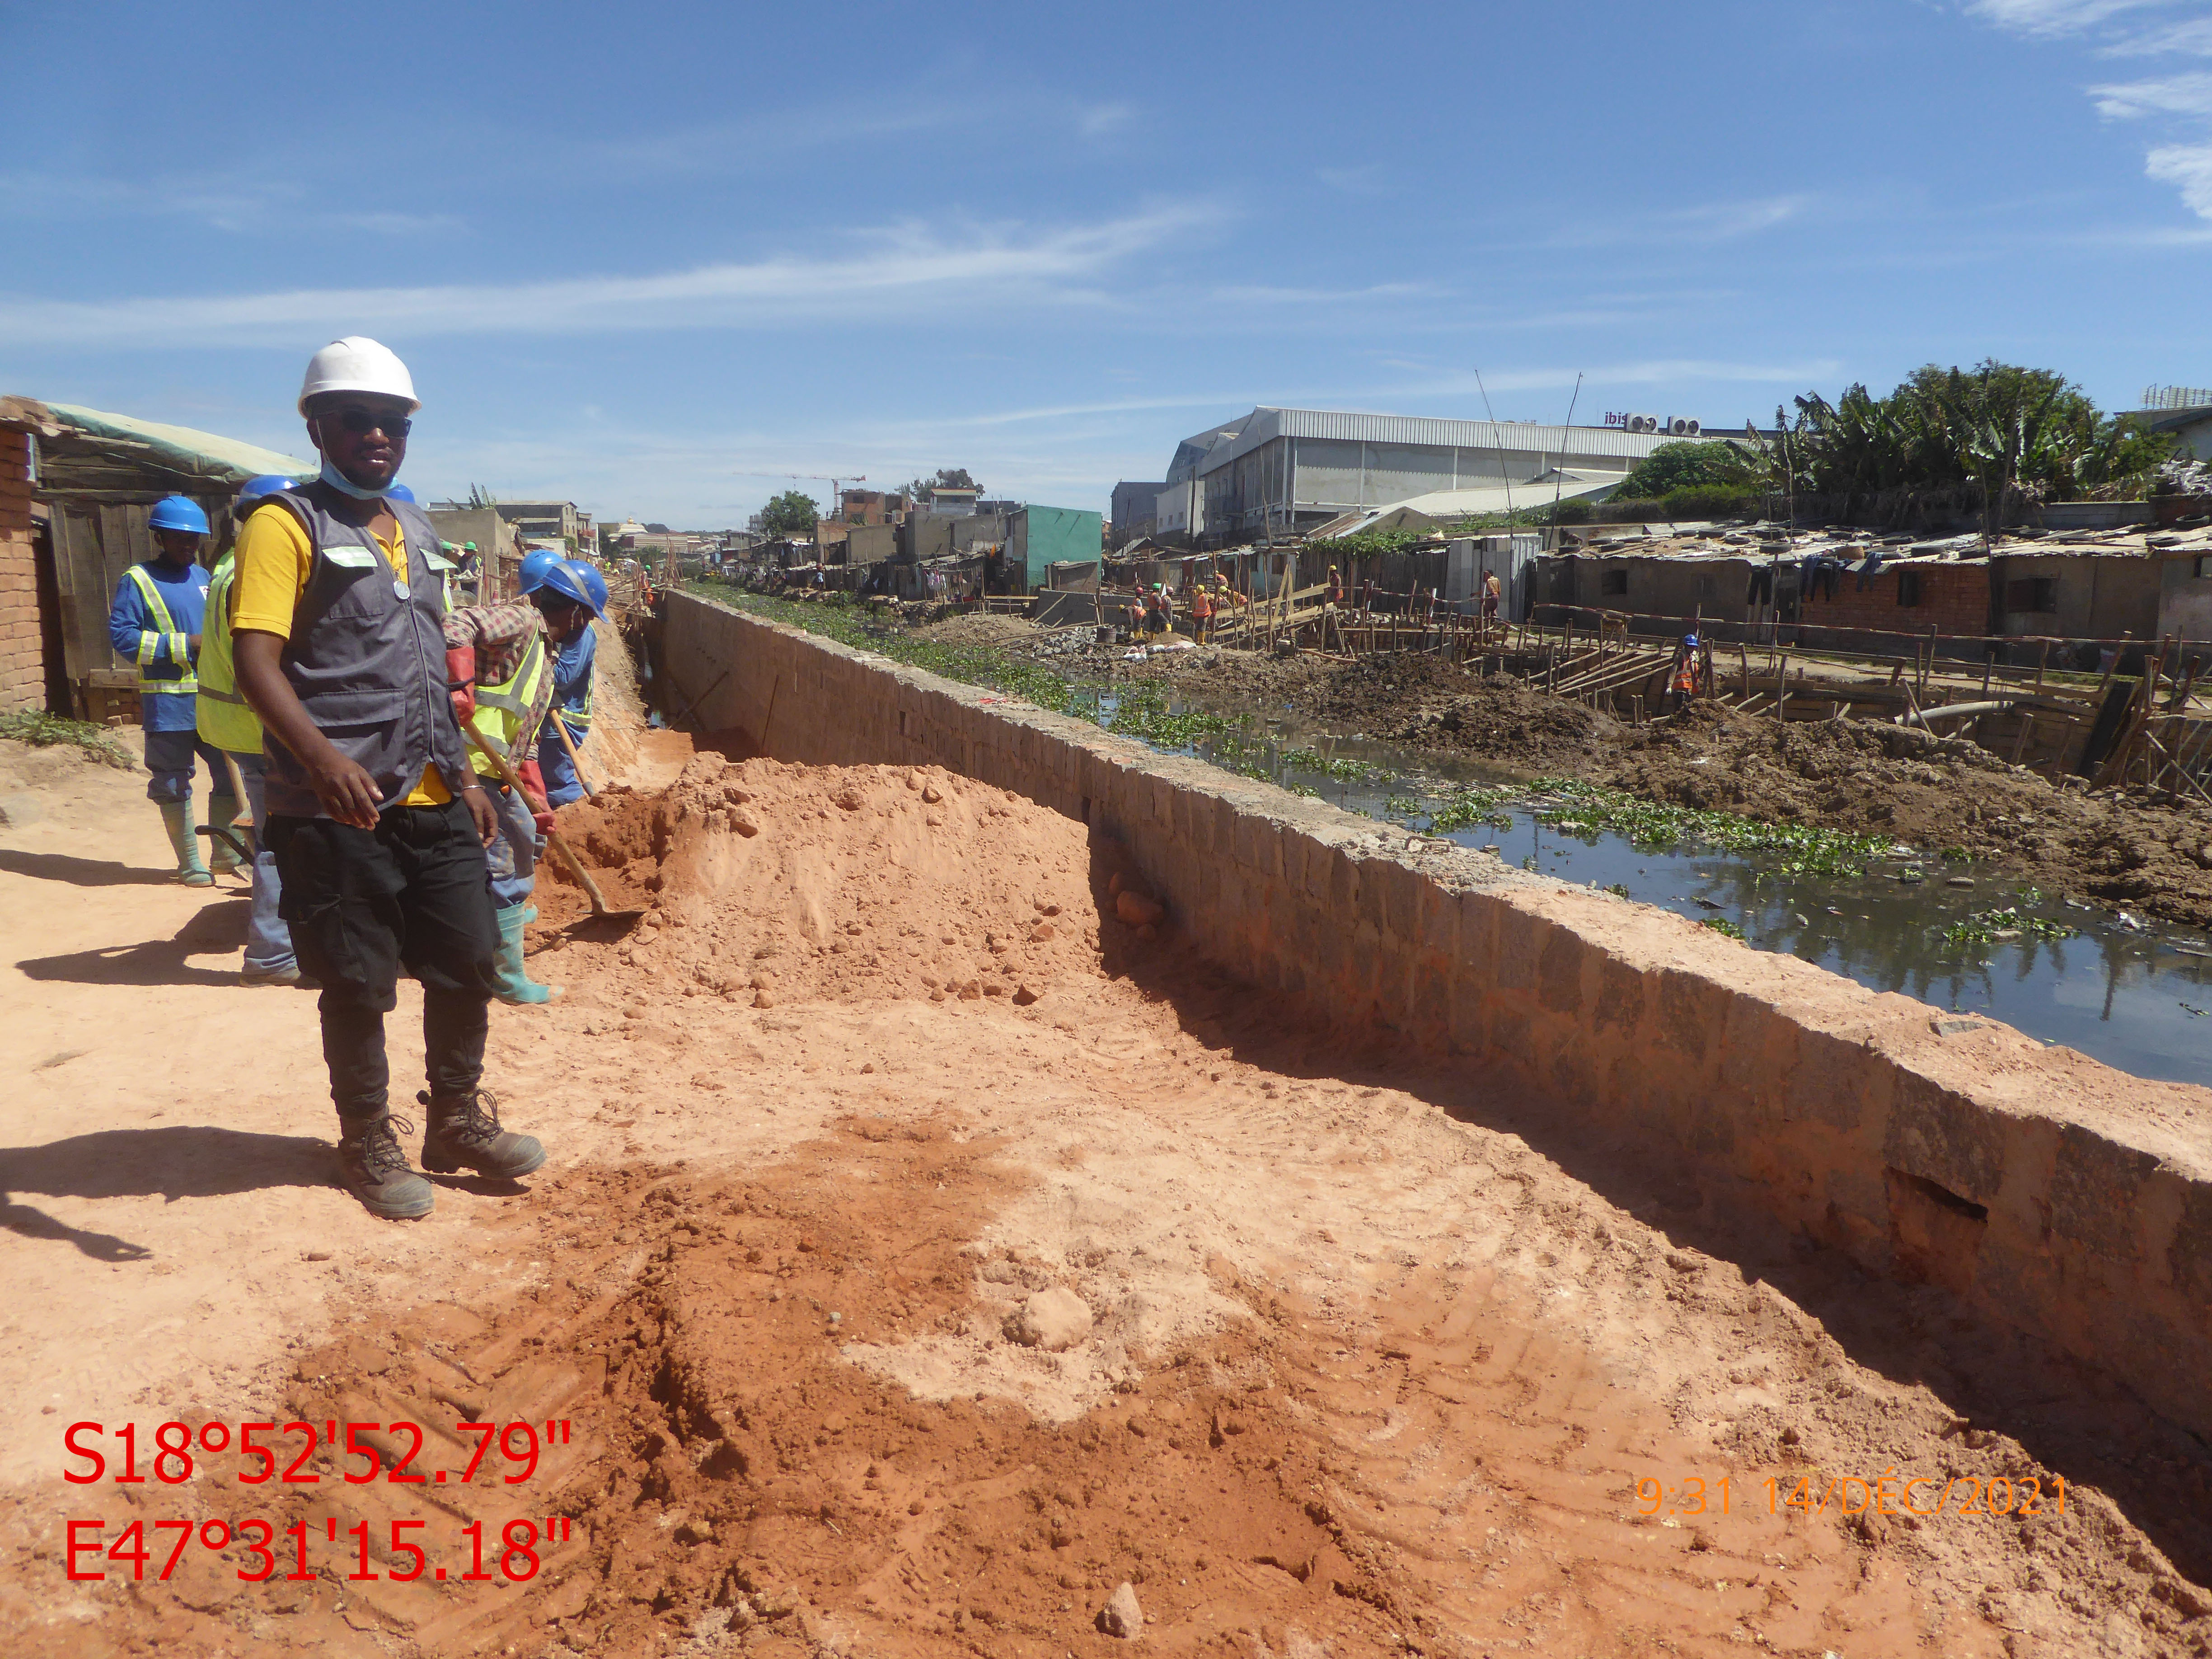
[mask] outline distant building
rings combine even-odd
[[[840,513],[842,522],[848,526],[895,525],[902,521],[910,504],[903,493],[848,489],[840,494]]]
[[[935,516],[972,516],[977,510],[980,489],[969,486],[932,485],[924,487],[919,495],[917,505],[921,512]]]
[[[1112,493],[1107,522],[1109,545],[1116,550],[1136,539],[1155,533],[1157,498],[1169,487],[1165,480],[1148,482],[1117,482]]]
[[[1177,446],[1164,486],[1155,486],[1155,524],[1167,486],[1195,482],[1200,490],[1185,505],[1186,534],[1209,543],[1224,543],[1255,534],[1310,530],[1350,513],[1428,496],[1502,490],[1553,476],[1562,467],[1586,476],[1620,477],[1670,437],[1666,432],[1635,433],[1613,428],[1450,420],[1261,406],[1242,417],[1187,438]]]
[[[2142,409],[2135,412],[2135,419],[2149,432],[2168,434],[2175,441],[2175,456],[2201,461],[2212,459],[2212,388],[2153,386],[2144,388]]]
[[[501,501],[495,503],[495,509],[501,519],[514,526],[517,535],[525,540],[557,540],[579,548],[585,546],[590,520],[571,501]]]

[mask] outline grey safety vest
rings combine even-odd
[[[369,531],[334,516],[330,506],[343,497],[319,482],[264,497],[293,513],[306,529],[314,555],[280,662],[287,678],[311,719],[341,752],[368,771],[389,810],[412,793],[426,767],[434,762],[448,788],[457,794],[475,780],[447,690],[442,588],[424,555],[439,545],[435,531],[418,505],[386,499],[406,543],[410,574],[402,585]],[[272,816],[327,817],[307,783],[304,769],[271,732],[264,732],[266,808]]]

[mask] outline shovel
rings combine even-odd
[[[569,737],[564,724],[559,717],[558,710],[550,711],[547,719],[554,729],[575,774],[578,782],[588,796],[595,796],[596,791],[583,770],[574,743]]]
[[[593,920],[629,922],[644,915],[643,908],[611,910],[598,884],[570,847],[556,830],[544,832],[553,848],[560,854],[588,895]],[[504,781],[535,811],[548,811],[545,803],[531,796],[505,757],[489,748],[472,727],[464,721],[460,728],[471,744],[491,761]]]

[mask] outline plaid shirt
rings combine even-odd
[[[469,648],[476,652],[476,685],[498,685],[514,675],[532,636],[544,638],[544,618],[535,605],[526,599],[449,611],[443,620],[444,641],[448,649]],[[555,678],[551,642],[546,641],[549,660],[515,741],[514,756],[518,761],[530,757],[532,746],[553,696]]]

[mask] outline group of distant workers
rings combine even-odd
[[[242,978],[249,985],[315,984],[345,1184],[375,1216],[409,1219],[429,1213],[435,1195],[398,1143],[414,1126],[390,1111],[383,1026],[403,968],[422,984],[426,1062],[424,1170],[515,1178],[541,1167],[545,1155],[537,1139],[504,1130],[482,1079],[489,1003],[541,1004],[558,993],[528,978],[523,949],[536,862],[554,811],[586,793],[572,754],[590,732],[596,634],[609,592],[589,562],[538,550],[522,561],[517,599],[454,608],[450,584],[477,550],[443,543],[409,489],[395,483],[418,403],[406,366],[377,341],[350,336],[314,354],[297,404],[323,464],[312,481],[267,475],[247,481],[234,501],[234,543],[204,568],[210,524],[200,503],[179,495],[157,502],[148,520],[158,553],[125,573],[110,612],[111,642],[138,670],[149,797],[159,807],[182,883],[200,887],[242,869],[251,880],[252,908]],[[207,829],[193,823],[195,757],[211,773]]]
[[[1217,621],[1248,602],[1220,572],[1200,575],[1190,584],[1188,612],[1194,637],[1201,644],[1209,641]],[[1177,611],[1174,595],[1164,583],[1155,583],[1133,595],[1127,606],[1126,626],[1133,641],[1175,632]]]

